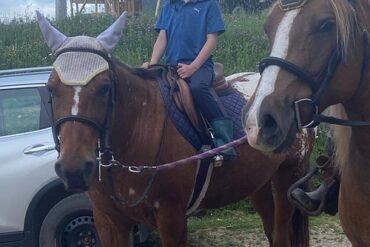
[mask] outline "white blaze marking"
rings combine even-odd
[[[257,112],[264,98],[270,94],[275,90],[275,85],[277,77],[280,71],[280,67],[276,66],[270,66],[266,68],[262,74],[260,83],[256,93],[255,99],[250,109],[249,117],[248,122],[253,125],[258,129]],[[284,59],[286,59],[289,47],[289,40],[290,32],[296,17],[300,11],[300,9],[297,9],[286,12],[281,22],[278,27],[270,56],[278,57]]]
[[[159,201],[155,201],[154,206],[154,208],[159,209],[160,205]]]
[[[77,115],[78,113],[79,96],[82,88],[83,87],[77,86],[74,87],[75,90],[74,97],[73,96],[74,103],[72,107],[71,113],[73,114],[71,115]]]

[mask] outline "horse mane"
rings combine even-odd
[[[158,78],[159,74],[160,76],[162,72],[160,68],[156,69],[150,69],[138,68],[134,68],[124,63],[119,59],[118,58],[114,58],[113,60],[114,66],[125,70],[130,73],[141,78],[147,80],[145,79],[151,80],[149,79],[154,79]]]
[[[338,33],[337,42],[343,59],[345,59],[348,53],[348,49],[350,46],[355,44],[355,32],[364,32],[369,33],[370,24],[369,19],[366,20],[368,13],[368,9],[370,9],[370,0],[363,0],[353,1],[352,5],[348,1],[342,0],[329,0],[334,12],[336,19]],[[331,125],[330,130],[333,137],[335,148],[335,162],[339,169],[340,172],[347,163],[348,165],[349,149],[350,139],[352,135],[352,131],[351,127],[335,125]],[[342,104],[337,104],[329,107],[325,112],[331,116],[342,119],[348,119],[347,114]]]
[[[344,165],[348,164],[349,151],[350,139],[352,135],[352,131],[351,127],[346,126],[334,125],[330,125],[330,133],[333,139],[335,153],[334,158],[335,156],[335,163],[339,169],[340,172],[343,169]],[[325,115],[326,115],[342,119],[348,120],[348,117],[344,108],[343,104],[337,104],[329,107],[325,110]]]
[[[355,10],[351,4],[347,1],[343,0],[329,0],[329,1],[334,12],[336,21],[337,29],[337,42],[339,51],[343,60],[346,59],[351,39],[355,37],[354,32],[356,30],[357,18]],[[356,4],[360,4],[358,1]]]

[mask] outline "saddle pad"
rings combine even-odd
[[[186,114],[185,114],[179,110],[173,100],[169,98],[170,88],[168,84],[162,80],[158,80],[160,89],[170,118],[176,127],[178,131],[182,134],[189,143],[191,143],[196,150],[200,150],[202,144],[207,144],[209,140],[205,140],[202,137],[202,133],[200,133],[194,128]],[[233,122],[234,140],[239,138],[245,135],[243,129],[241,119],[241,114],[243,106],[245,105],[247,101],[241,93],[234,90],[233,92],[227,95],[219,97],[222,103],[227,114],[232,120]]]

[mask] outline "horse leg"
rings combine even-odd
[[[304,247],[309,245],[308,217],[303,215],[300,211],[292,206],[288,200],[287,196],[287,192],[290,186],[303,175],[305,169],[298,165],[296,160],[285,161],[279,168],[273,179],[274,191],[275,212],[273,234],[273,247],[286,247],[291,246],[296,247]]]
[[[130,239],[133,227],[135,223],[127,218],[121,215],[108,215],[103,213],[96,209],[94,209],[94,222],[97,229],[102,247],[133,247],[132,239]]]
[[[260,216],[262,220],[265,234],[269,242],[269,245],[272,246],[272,236],[274,221],[274,204],[271,186],[270,182],[266,183],[261,189],[257,191],[252,195],[249,198],[254,208]]]
[[[185,247],[187,239],[187,226],[186,211],[182,205],[173,204],[169,203],[164,204],[157,202],[157,216],[156,218],[158,230],[160,235],[161,241],[163,247]]]

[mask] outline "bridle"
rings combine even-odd
[[[294,108],[298,129],[300,130],[304,128],[311,128],[315,127],[321,123],[325,123],[349,126],[370,126],[370,122],[366,121],[361,121],[347,120],[330,117],[319,114],[319,107],[322,96],[337,70],[342,61],[339,48],[335,48],[332,52],[325,67],[315,76],[311,75],[302,68],[292,63],[285,59],[271,56],[262,59],[259,65],[260,74],[262,74],[265,69],[270,66],[278,66],[292,74],[310,86],[313,94],[310,98],[304,98],[294,102]],[[361,83],[363,80],[366,69],[369,62],[369,43],[366,30],[363,31],[364,57],[361,70]],[[307,123],[303,123],[300,108],[302,104],[308,104],[312,110],[312,119]]]
[[[54,121],[54,115],[53,108],[51,105],[52,121],[52,131],[56,149],[60,156],[60,144],[59,133],[62,124],[66,122],[80,122],[98,131],[99,135],[98,149],[99,155],[98,159],[99,163],[99,181],[101,181],[101,168],[103,167],[107,168],[107,184],[110,191],[110,198],[114,201],[124,206],[133,207],[141,203],[147,198],[156,176],[159,163],[162,156],[165,139],[165,133],[169,120],[168,115],[168,111],[166,111],[165,121],[162,127],[160,145],[155,160],[154,166],[133,166],[125,165],[114,159],[114,155],[111,147],[110,136],[113,108],[117,99],[116,86],[117,88],[117,78],[114,64],[110,55],[98,50],[93,49],[72,47],[73,48],[66,48],[59,51],[54,55],[57,57],[68,52],[81,52],[92,53],[100,56],[108,62],[109,66],[110,88],[109,88],[107,109],[103,124],[100,124],[92,119],[81,115],[70,115],[64,116]],[[131,203],[117,195],[113,182],[112,168],[113,166],[120,167],[127,170],[132,173],[140,173],[144,171],[148,171],[150,176],[144,191],[140,197]],[[170,99],[172,98],[175,88],[176,83],[172,83],[170,89]],[[52,106],[52,96],[50,96],[50,102]],[[170,64],[169,69],[174,70]]]
[[[116,101],[116,92],[117,80],[115,71],[113,63],[110,55],[103,52],[95,49],[83,48],[72,47],[70,48],[65,48],[56,52],[55,56],[57,57],[64,53],[71,52],[81,52],[92,53],[100,56],[107,61],[109,65],[109,69],[110,85],[108,96],[109,97],[108,102],[107,109],[103,125],[94,120],[90,118],[80,115],[70,115],[64,116],[54,121],[53,107],[51,107],[52,113],[52,131],[55,144],[55,147],[60,155],[60,142],[59,135],[60,129],[62,124],[68,122],[79,122],[89,126],[94,129],[98,131],[99,135],[99,142],[98,146],[99,158],[100,160],[103,156],[105,160],[113,160],[113,152],[111,148],[110,135],[112,117],[113,107]],[[50,103],[52,103],[52,95],[50,98]]]
[[[117,95],[116,91],[117,83],[117,77],[113,61],[111,55],[95,49],[75,47],[65,48],[59,51],[54,55],[57,57],[68,52],[81,52],[92,53],[100,56],[108,62],[109,68],[110,86],[108,94],[108,103],[106,113],[103,124],[100,124],[96,121],[83,115],[70,115],[64,116],[54,121],[54,116],[52,104],[52,96],[50,96],[51,110],[53,122],[52,125],[52,131],[56,149],[60,156],[60,144],[59,133],[62,124],[68,122],[79,122],[87,125],[99,133],[98,146],[98,150],[99,155],[97,159],[99,163],[99,181],[101,181],[101,167],[107,167],[107,186],[112,200],[124,206],[133,207],[141,203],[148,195],[153,183],[156,173],[155,169],[148,169],[150,172],[150,177],[146,187],[142,195],[138,199],[133,202],[129,202],[119,197],[116,192],[113,182],[112,167],[118,164],[124,168],[128,169],[131,172],[136,173],[141,172],[130,166],[124,166],[114,159],[114,154],[111,147],[110,135],[112,124],[112,120],[113,108],[117,100]],[[161,155],[162,147],[162,142],[159,151],[159,156]]]

